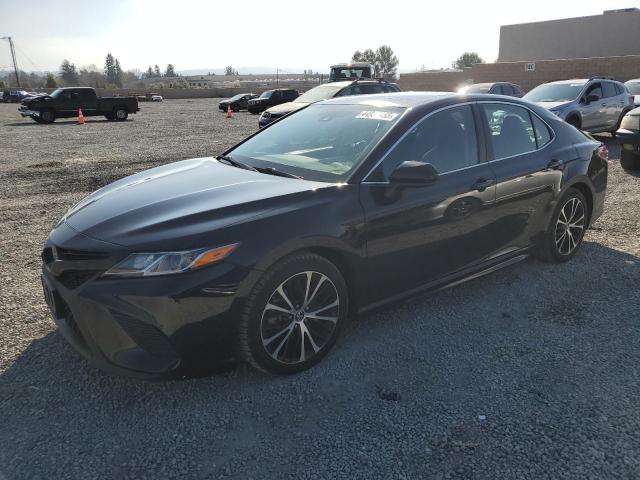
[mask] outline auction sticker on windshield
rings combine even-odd
[[[362,111],[354,118],[363,119],[369,119],[387,121],[392,121],[400,114],[396,113],[383,111]]]

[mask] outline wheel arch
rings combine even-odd
[[[594,199],[594,193],[592,187],[588,184],[588,179],[584,178],[577,178],[569,184],[563,190],[562,195],[571,188],[575,188],[583,194],[587,202],[589,218],[588,224],[589,226],[593,215]]]
[[[582,126],[582,117],[579,111],[573,111],[566,115],[566,122],[570,124],[570,119],[574,118],[577,119],[578,124],[580,129]]]

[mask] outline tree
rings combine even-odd
[[[377,74],[387,80],[395,80],[397,72],[398,59],[389,45],[381,45],[376,52],[376,59],[378,70]]]
[[[2,80],[0,80],[0,88],[6,88],[6,85],[4,81]]]
[[[75,65],[71,63],[65,58],[62,63],[60,68],[61,72],[61,78],[65,85],[76,86],[79,84],[79,78],[77,70]]]
[[[381,76],[387,80],[392,80],[396,77],[398,61],[390,46],[382,45],[375,52],[371,49],[366,49],[363,51],[357,50],[352,57],[352,61],[371,63],[374,67],[374,76],[379,77]]]
[[[472,65],[481,63],[485,63],[483,59],[475,52],[464,52],[459,58],[452,62],[452,66],[455,68],[460,69],[467,67],[471,67]]]
[[[236,70],[231,66],[227,66],[225,69],[225,75],[228,76],[238,76],[238,71]]]
[[[161,73],[159,66],[156,64],[154,68],[154,77],[160,77],[162,76]]]
[[[174,77],[176,76],[173,64],[168,64],[166,69],[165,72],[165,77]]]
[[[53,74],[51,73],[47,73],[46,78],[46,82],[45,84],[46,88],[57,88],[57,82]]]
[[[115,59],[115,78],[113,83],[116,85],[120,88],[122,88],[123,72],[120,63],[118,59]]]
[[[143,74],[144,78],[153,78],[154,74],[153,70],[151,66],[149,66],[146,72]]]

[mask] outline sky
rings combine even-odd
[[[459,0],[451,2],[405,1],[343,1],[325,0],[313,2],[281,0],[270,2],[247,0],[240,3],[197,0],[165,1],[127,0],[69,0],[61,2],[34,0],[24,3],[13,0],[0,0],[0,36],[13,36],[19,67],[27,71],[57,71],[64,58],[79,66],[95,64],[101,69],[108,51],[119,59],[123,68],[145,70],[148,65],[158,64],[163,70],[169,62],[178,70],[221,68],[228,66],[281,68],[294,74],[308,68],[325,73],[331,64],[349,60],[355,50],[390,45],[398,57],[400,71],[413,71],[417,69],[449,67],[452,61],[465,51],[477,51],[485,61],[492,62],[498,58],[499,29],[502,25],[599,14],[605,9],[640,7],[640,0],[538,0],[531,2]],[[10,68],[11,60],[7,41],[0,43],[0,68]]]

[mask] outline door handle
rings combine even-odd
[[[481,192],[482,192],[495,183],[493,179],[490,179],[480,178],[471,186],[471,190],[475,190]]]
[[[546,168],[545,169],[545,170],[552,169],[556,169],[560,168],[563,164],[563,162],[559,160],[555,159],[553,159],[548,163]]]

